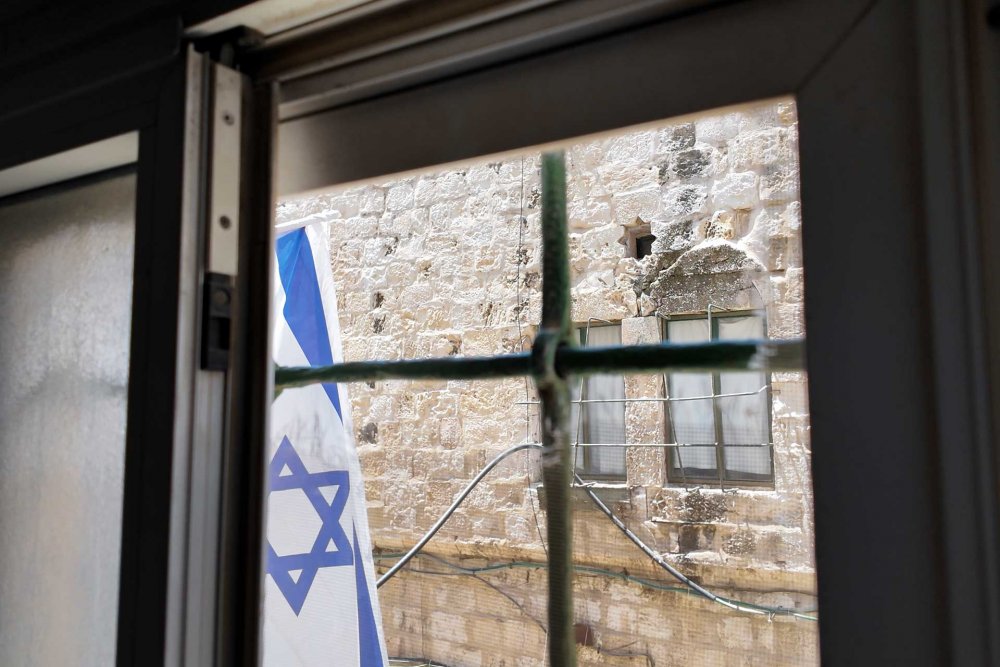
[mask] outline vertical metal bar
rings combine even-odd
[[[718,477],[721,490],[725,488],[726,476],[723,433],[721,408],[718,403],[718,394],[722,393],[721,388],[721,375],[717,372],[712,372],[712,400],[715,430],[715,449]],[[712,305],[708,304],[708,317],[710,341],[716,341],[719,337],[718,321],[712,321],[711,314]]]
[[[689,485],[681,454],[682,448],[668,448],[666,453],[667,463],[667,480],[670,481],[675,456],[680,473],[681,481],[686,490]],[[676,429],[673,422],[672,406],[668,400],[663,403],[666,417],[665,422],[665,428],[667,432],[665,436],[665,442],[676,442]],[[660,335],[661,341],[669,341],[669,319],[661,316],[660,327]],[[664,398],[672,398],[668,373],[662,373]]]
[[[542,158],[542,209],[543,283],[541,329],[533,347],[533,376],[538,386],[542,418],[542,470],[547,499],[547,532],[549,540],[548,617],[549,664],[554,667],[572,667],[576,665],[572,594],[572,529],[570,495],[572,475],[569,429],[570,390],[566,379],[556,374],[555,363],[556,349],[561,345],[570,345],[570,297],[564,154],[558,152],[544,154]]]

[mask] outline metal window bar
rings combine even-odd
[[[744,396],[755,396],[768,390],[766,385],[754,391],[724,393],[715,395],[709,395],[686,397],[642,397],[615,399],[578,399],[571,402],[575,404],[598,403],[615,403],[622,402],[626,403],[639,402],[678,402],[698,400],[707,400],[713,398],[722,398]],[[537,405],[540,401],[529,401],[517,401],[513,405]]]
[[[630,448],[639,447],[679,448],[698,447],[715,447],[720,445],[720,443],[575,443],[576,447],[626,447]],[[763,443],[726,443],[724,447],[747,448],[752,448],[771,447],[770,441]]]
[[[563,152],[548,152],[542,157],[542,322],[530,352],[486,357],[456,357],[409,360],[350,362],[324,367],[275,369],[275,391],[324,382],[350,382],[395,379],[486,379],[529,375],[535,380],[542,408],[542,468],[548,499],[546,522],[549,537],[548,616],[548,658],[552,667],[572,667],[576,662],[573,627],[570,493],[573,477],[569,437],[570,390],[566,380],[570,375],[675,370],[721,370],[792,371],[804,368],[805,340],[715,341],[701,344],[668,344],[575,348],[571,336],[569,262],[566,213],[565,168]]]

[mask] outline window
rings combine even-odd
[[[576,470],[582,476],[591,478],[625,479],[625,447],[603,447],[590,445],[625,443],[625,392],[624,377],[620,375],[596,375],[579,380],[573,388],[574,409],[572,415],[574,427],[575,459]],[[582,347],[621,345],[621,324],[587,325],[578,329],[579,341]]]
[[[641,260],[652,253],[653,242],[657,238],[652,234],[650,224],[641,222],[641,219],[637,219],[634,226],[626,227],[626,233],[621,242],[626,246],[626,256]]]
[[[636,237],[635,243],[636,247],[636,251],[635,255],[636,259],[642,259],[652,253],[652,247],[655,237],[651,234],[648,234]]]
[[[668,398],[666,404],[668,439],[671,444],[667,474],[671,481],[685,483],[712,480],[721,483],[769,483],[773,480],[768,379],[764,373],[730,372],[703,373],[680,372],[669,374],[666,379]],[[765,325],[762,316],[745,313],[710,314],[704,317],[672,319],[667,321],[664,330],[665,338],[675,343],[691,343],[712,340],[756,339],[765,337]]]

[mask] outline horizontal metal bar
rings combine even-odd
[[[653,372],[670,369],[679,371],[710,370],[794,371],[804,369],[805,339],[788,340],[727,341],[686,344],[669,343],[646,345],[581,348],[561,347],[556,354],[556,369],[562,375],[586,375],[628,372]],[[277,368],[275,375],[276,390],[318,383],[349,382],[395,379],[489,379],[530,375],[531,354],[526,352],[490,357],[451,357],[411,360],[350,362],[323,367]]]
[[[275,373],[275,388],[280,389],[303,386],[316,383],[353,382],[393,379],[490,379],[530,375],[530,352],[490,357],[450,357],[408,360],[349,362],[323,367],[279,367]]]
[[[702,444],[690,443],[574,443],[573,446],[578,447],[626,447],[630,448],[639,447],[672,448],[691,448],[695,447],[704,448],[714,448],[718,447],[733,448],[755,448],[770,447],[772,443],[748,444],[724,444],[706,443]]]
[[[715,398],[722,398],[746,396],[754,396],[766,391],[767,387],[765,386],[757,390],[744,392],[736,392],[720,394],[688,397],[648,397],[600,399],[581,399],[572,401],[573,404],[610,403],[664,402],[678,402],[700,400],[707,400]],[[539,401],[518,401],[513,405],[537,405]]]
[[[681,371],[702,370],[746,370],[769,371],[803,370],[805,359],[805,339],[780,340],[719,341],[708,343],[686,344],[669,343],[642,345],[576,348],[560,349],[556,362],[557,371],[564,374],[587,375],[627,372],[648,372],[670,369]]]

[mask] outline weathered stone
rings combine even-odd
[[[707,212],[708,191],[706,187],[699,185],[682,185],[670,188],[665,191],[663,201],[665,210],[668,215],[677,218],[691,217]]]
[[[686,123],[681,125],[671,126],[664,128],[659,131],[659,141],[662,152],[670,153],[674,153],[694,146],[696,137],[696,126],[692,123]]]
[[[791,164],[795,163],[797,159],[797,149],[796,136],[790,128],[772,128],[756,131],[736,137],[730,146],[729,155],[731,167],[735,170],[743,171],[756,167],[772,165],[780,163]]]
[[[673,162],[673,170],[679,178],[684,179],[700,176],[705,174],[711,162],[711,156],[708,150],[695,148],[678,152]]]
[[[745,251],[730,242],[720,239],[709,239],[681,255],[678,259],[667,271],[667,275],[707,275],[727,273],[763,272],[766,268]]]
[[[798,172],[794,165],[785,164],[769,165],[761,176],[760,185],[760,199],[767,205],[796,201],[798,197]]]
[[[716,144],[722,144],[734,138],[739,134],[740,126],[740,114],[736,113],[719,114],[711,113],[699,117],[694,123],[696,137],[698,141]]]
[[[662,201],[661,194],[658,188],[648,188],[643,190],[624,192],[613,196],[611,201],[614,213],[614,221],[619,225],[625,226],[633,224],[638,219],[645,221],[651,220],[659,214],[662,209]]]
[[[715,208],[749,209],[754,207],[757,203],[757,175],[752,172],[731,173],[713,183],[711,192]]]
[[[385,206],[388,211],[396,211],[405,209],[413,205],[414,195],[414,189],[412,184],[408,182],[402,182],[389,188],[386,194],[385,201]]]
[[[679,253],[691,248],[702,238],[701,231],[691,220],[677,222],[660,220],[654,220],[651,225],[651,233],[656,237],[653,248],[654,254],[671,253]]]

